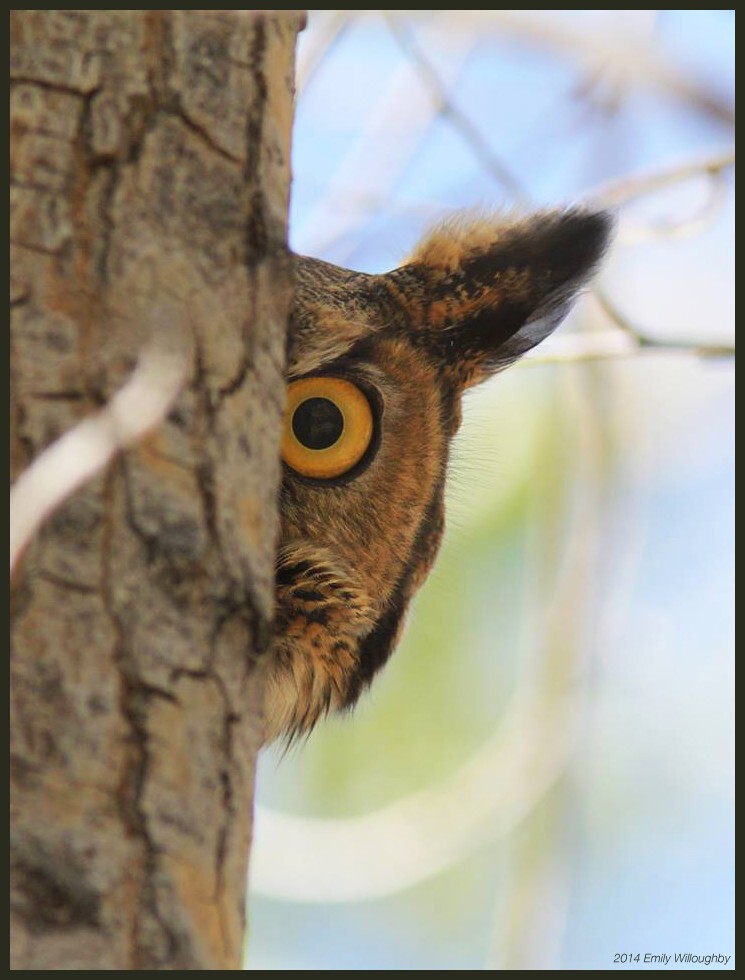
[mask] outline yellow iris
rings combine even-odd
[[[360,389],[348,380],[334,377],[319,376],[301,379],[289,384],[282,449],[282,457],[289,466],[302,475],[314,479],[331,479],[344,475],[361,460],[369,446],[373,435],[373,417],[368,399]]]

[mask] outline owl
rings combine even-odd
[[[612,221],[607,213],[577,208],[510,218],[453,218],[424,236],[404,265],[382,275],[363,274],[311,258],[295,255],[295,297],[290,326],[287,399],[282,446],[281,523],[276,573],[276,614],[274,648],[266,677],[265,740],[307,734],[326,713],[351,708],[390,656],[400,638],[408,606],[434,563],[444,529],[444,491],[450,444],[460,425],[462,393],[513,363],[554,331],[599,263],[611,235]]]

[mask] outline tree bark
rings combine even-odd
[[[294,41],[302,19],[298,12],[46,11],[11,11],[11,285],[12,471],[16,476],[61,434],[100,409],[128,381],[143,350],[184,359],[186,382],[164,422],[66,500],[27,548],[15,577],[12,604],[12,969],[238,969],[241,962],[254,769],[260,731],[262,661],[270,639],[286,324],[291,288],[286,243]]]

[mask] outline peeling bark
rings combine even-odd
[[[58,436],[101,407],[128,380],[144,347],[181,352],[187,366],[187,383],[164,423],[68,500],[48,521],[24,554],[12,597],[12,969],[237,969],[241,963],[254,767],[260,729],[261,663],[270,638],[286,323],[291,285],[286,243],[294,40],[302,20],[297,12],[45,11],[11,11],[11,466],[16,476]]]

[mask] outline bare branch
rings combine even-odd
[[[620,311],[612,301],[602,292],[596,289],[592,294],[599,304],[604,312],[611,320],[633,343],[637,351],[644,350],[654,350],[670,352],[676,351],[694,354],[699,357],[706,358],[735,357],[735,344],[711,344],[695,340],[655,338],[634,326]]]
[[[724,152],[699,159],[676,164],[672,167],[629,176],[603,185],[592,194],[592,200],[602,206],[616,207],[665,188],[685,181],[698,176],[717,176],[735,165],[735,148]]]
[[[316,18],[314,31],[307,35],[307,40],[301,44],[298,51],[296,69],[296,90],[299,95],[308,85],[333,47],[340,41],[351,21],[351,11],[331,11],[326,19]]]
[[[338,245],[353,232],[357,232],[369,215],[371,208],[366,199],[356,195],[353,189],[364,185],[367,191],[366,198],[375,202],[372,208],[376,211],[389,205],[392,191],[419,146],[438,109],[421,89],[417,82],[425,83],[418,68],[408,58],[382,86],[370,115],[357,138],[325,182],[323,193],[303,222],[294,229],[294,245],[300,251],[323,257],[332,248],[337,249],[333,260],[342,263],[346,260]],[[449,45],[446,71],[448,79],[453,79],[469,55],[475,42],[470,36],[458,35],[455,43]],[[442,41],[435,27],[432,37]],[[379,149],[381,145],[386,145],[386,153],[381,155]]]
[[[619,39],[608,33],[589,32],[543,17],[541,11],[488,11],[488,18],[480,11],[459,11],[449,18],[452,30],[494,29],[495,24],[503,31],[552,50],[562,52],[584,65],[585,70],[593,74],[613,72],[628,86],[642,82],[655,87],[690,106],[730,126],[735,126],[734,104],[720,93],[713,90],[702,80],[688,75],[664,57],[652,36],[647,38],[629,33]]]
[[[454,128],[459,132],[485,170],[489,173],[519,202],[526,201],[526,192],[512,172],[497,156],[484,138],[481,132],[451,99],[446,87],[433,67],[414,40],[399,18],[386,14],[386,20],[399,45],[418,71],[423,82],[429,89],[439,114],[449,119]]]
[[[607,315],[614,317],[615,329],[604,331],[570,334],[552,338],[540,347],[528,353],[518,362],[518,366],[528,366],[578,363],[613,360],[638,357],[643,354],[659,354],[680,353],[702,358],[729,358],[735,356],[735,345],[721,344],[704,344],[694,341],[659,341],[646,338],[639,340],[633,327],[627,330],[621,329],[615,317],[620,316],[613,307],[613,314],[606,308]],[[597,302],[602,302],[601,297],[596,294]]]

